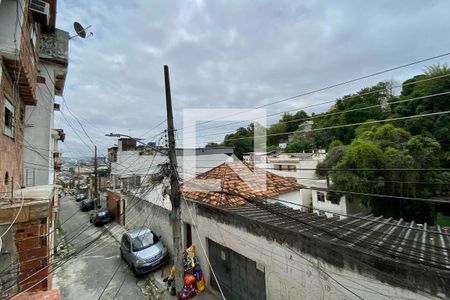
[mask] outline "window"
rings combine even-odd
[[[146,233],[140,235],[134,238],[132,243],[133,245],[133,251],[140,251],[149,247],[159,242],[159,238],[157,236],[150,232],[146,232]]]
[[[3,133],[8,136],[12,138],[14,138],[14,131],[15,121],[14,117],[15,113],[15,109],[12,103],[6,98],[5,103],[3,115]]]
[[[30,36],[31,41],[33,49],[35,50],[36,49],[37,33],[36,29],[36,25],[34,22],[31,27]]]
[[[288,165],[288,171],[296,171],[296,166],[294,165]]]
[[[140,185],[141,179],[140,181],[140,176],[134,176],[132,177],[123,178],[122,180],[123,186],[122,188],[126,191],[130,190],[131,189],[138,188]]]
[[[130,240],[129,240],[127,236],[123,236],[122,241],[122,245],[123,245],[125,249],[129,251],[131,246]]]
[[[317,200],[321,202],[325,202],[325,194],[321,192],[317,192]]]
[[[5,173],[4,184],[7,185],[9,184],[9,173],[7,172]]]
[[[281,170],[281,165],[277,164],[274,164],[274,170]]]

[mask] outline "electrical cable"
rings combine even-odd
[[[21,195],[21,199],[22,199],[20,207],[16,215],[9,226],[3,233],[0,237],[0,240],[6,235],[9,230],[10,230],[17,220],[21,212],[24,205],[25,200],[22,191],[22,189],[20,189],[20,185],[19,184],[19,188]],[[10,200],[13,201],[13,199]]]
[[[450,111],[442,111],[440,112],[428,113],[409,116],[391,118],[379,120],[368,120],[368,121],[349,124],[339,125],[320,128],[314,128],[307,131],[303,130],[299,130],[287,132],[279,133],[268,134],[259,136],[253,136],[237,138],[227,139],[226,142],[240,140],[250,139],[259,138],[257,137],[263,138],[271,136],[279,136],[293,134],[307,133],[320,131],[332,129],[349,127],[362,125],[365,124],[371,124],[402,120],[417,118],[432,116],[448,114],[450,113]],[[217,140],[215,142],[221,142],[223,141]]]
[[[294,119],[287,121],[280,121],[275,124],[289,124],[289,123],[305,121],[332,116],[344,114],[345,113],[361,111],[381,107],[383,107],[383,104],[378,104],[357,108],[328,113],[320,114],[305,118]],[[450,92],[443,92],[429,95],[406,99],[399,100],[397,101],[389,102],[389,106],[390,105],[409,102],[419,100],[442,96],[450,94]],[[222,132],[196,136],[196,138],[221,135],[224,134],[231,134],[237,131],[228,131],[226,132]]]
[[[263,118],[266,118],[278,115],[284,114],[295,111],[299,111],[310,108],[320,106],[327,104],[335,103],[338,100],[330,100],[332,101],[327,101],[313,104],[288,110],[275,113],[268,114]],[[395,86],[390,88],[402,88],[406,86],[413,85],[434,80],[450,77],[450,74],[445,74],[443,75],[435,76],[433,77],[405,83]],[[386,91],[386,88],[376,90],[359,94],[349,95],[351,96],[345,96],[345,100],[356,98]],[[228,123],[224,125],[218,125],[211,127],[206,128],[201,131],[206,131],[213,128],[224,127],[230,125],[248,122],[248,120],[244,120],[242,121],[236,121]],[[388,102],[387,105],[393,104],[392,102]],[[253,120],[261,119],[262,118],[257,118]]]
[[[80,226],[81,230],[80,229],[79,233],[74,236],[68,241],[65,242],[70,242],[74,240],[76,238],[82,233],[84,232],[85,228],[89,227],[89,223],[86,225],[82,225]],[[46,268],[52,265],[53,264],[48,264],[48,265],[44,267],[40,270],[35,273],[36,274]],[[22,282],[34,275],[34,274],[32,275],[27,277],[20,282]],[[48,258],[50,259],[50,258],[56,254],[52,253]],[[104,229],[101,234],[105,233],[106,231],[106,229]],[[136,192],[133,196],[133,200],[136,195],[137,194]],[[123,215],[126,212],[123,212],[119,217]],[[138,201],[133,205],[135,205],[140,202]],[[60,245],[58,244],[56,247],[57,247]],[[43,281],[45,279],[44,277]],[[6,290],[7,291],[11,289]],[[46,257],[47,259],[47,256]]]
[[[379,71],[366,75],[334,84],[333,84],[306,92],[278,100],[262,105],[253,108],[245,111],[230,115],[231,116],[235,116],[235,115],[247,113],[253,110],[266,107],[284,102],[316,93],[355,82],[372,77],[400,69],[432,60],[450,55],[450,51],[442,54],[433,56],[428,58],[422,59],[394,67]],[[221,120],[216,118],[216,120],[212,120],[199,123],[197,125],[205,124],[211,122]],[[183,127],[179,131],[183,130],[187,127]]]

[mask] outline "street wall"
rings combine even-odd
[[[200,210],[190,203],[189,208],[183,205],[182,216],[183,221],[192,225],[192,238],[197,250],[197,254],[209,286],[213,275],[208,265],[207,255],[208,251],[208,239],[220,244],[256,262],[259,267],[264,268],[267,299],[354,299],[355,295],[342,288],[336,281],[344,285],[364,299],[392,299],[396,297],[412,299],[425,299],[422,295],[408,289],[403,288],[401,284],[391,279],[380,270],[377,277],[375,271],[369,271],[361,265],[355,268],[337,258],[332,249],[325,250],[323,246],[306,241],[294,240],[292,244],[296,243],[306,248],[314,248],[308,254],[296,247],[275,241],[279,239],[288,239],[268,230],[260,229],[253,223],[246,221],[241,222],[218,215]],[[395,279],[399,282],[407,282],[405,274],[397,274]],[[322,255],[310,255],[314,252],[326,253]],[[327,260],[323,259],[324,255],[328,255]],[[333,260],[340,263],[332,264]],[[444,294],[439,295],[445,299]]]

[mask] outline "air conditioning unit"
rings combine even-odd
[[[29,9],[32,13],[33,15],[34,21],[43,25],[47,26],[49,25],[50,17],[50,7],[49,3],[46,2],[41,0],[31,0],[30,3]]]

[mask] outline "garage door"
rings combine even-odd
[[[263,268],[257,266],[256,262],[247,258],[232,250],[210,240],[208,240],[209,254],[210,261],[222,289],[227,299],[232,300],[237,299],[241,300],[254,299],[266,299],[265,274]],[[211,273],[211,283],[214,288],[218,289],[218,285]]]

